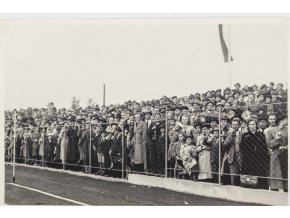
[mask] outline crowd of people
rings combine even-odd
[[[5,111],[5,160],[10,162],[12,158],[14,137],[16,161],[34,165],[53,166],[60,164],[65,168],[72,166],[80,166],[85,173],[90,172],[104,176],[115,170],[119,172],[123,169],[130,172],[146,173],[150,175],[164,175],[197,181],[219,182],[219,168],[222,172],[221,183],[248,187],[252,185],[257,188],[288,191],[288,145],[287,90],[281,83],[275,84],[271,82],[267,84],[241,87],[240,83],[234,84],[235,89],[213,90],[201,94],[197,93],[182,97],[169,97],[165,96],[157,100],[137,102],[133,101],[128,101],[122,104],[69,109],[64,108],[58,109],[53,106],[45,108],[32,108],[9,111]],[[165,173],[165,164],[168,169]]]

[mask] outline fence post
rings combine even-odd
[[[25,139],[24,144],[24,152],[23,150],[24,162],[26,166],[27,164],[27,142],[26,144],[27,140],[26,139],[27,137],[26,132],[25,135],[26,135],[24,141]]]
[[[121,154],[122,162],[122,179],[124,179],[124,131],[125,133],[124,128],[124,123],[122,120],[122,156]]]
[[[42,154],[42,167],[44,167],[44,163],[45,149],[45,130],[43,126],[43,146],[42,150],[43,148],[42,152],[43,156]]]
[[[66,161],[67,152],[67,150],[64,149],[64,152],[65,150],[66,152],[65,151],[64,154],[64,160],[62,160],[63,164],[63,170],[66,170],[66,163],[67,159]],[[66,133],[66,129],[64,124],[63,126],[64,131],[63,136],[63,137],[65,141]],[[60,151],[61,149],[61,143],[62,143],[60,139]]]
[[[165,178],[167,178],[168,170],[167,162],[168,156],[168,148],[167,143],[168,145],[168,139],[167,141],[168,137],[168,111],[166,111],[165,126]]]
[[[15,183],[15,155],[16,141],[16,113],[15,111],[14,120],[14,136],[13,151],[13,183]]]
[[[91,143],[92,139],[92,132],[91,117],[90,120],[90,128],[89,143],[89,172],[91,175],[92,171],[92,151],[91,153],[92,145]]]
[[[220,186],[221,184],[221,108],[219,108],[219,162],[218,177],[218,182]]]

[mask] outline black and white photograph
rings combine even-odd
[[[289,40],[287,17],[228,18],[182,17],[119,17],[87,18],[89,19],[71,18],[22,19],[4,18],[0,20],[0,45],[1,69],[4,74],[4,136],[3,147],[5,178],[5,205],[144,206],[288,206],[288,63],[287,52]]]

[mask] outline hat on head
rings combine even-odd
[[[50,125],[51,124],[50,121],[46,120],[45,123],[45,124],[49,124]]]
[[[268,116],[267,116],[263,114],[259,115],[257,120],[259,121],[263,120],[267,121],[268,120]]]
[[[208,123],[203,123],[201,127],[201,128],[205,128],[205,127],[209,129],[210,128],[210,124]]]
[[[233,96],[234,95],[238,93],[240,96],[241,92],[238,90],[234,90],[233,92]]]
[[[253,88],[254,87],[248,87],[248,90],[246,91],[254,91]]]
[[[122,132],[122,129],[118,126],[116,126],[115,131]]]
[[[233,86],[237,86],[241,87],[240,83],[237,83]]]
[[[277,85],[283,86],[283,84],[281,83],[277,83]]]
[[[177,109],[182,110],[182,106],[181,105],[177,105],[174,109],[175,111]]]
[[[211,133],[212,131],[212,133],[217,132],[219,132],[219,128],[215,127],[217,128],[212,129]]]
[[[221,102],[217,102],[216,105],[217,108],[219,106],[223,107],[225,105]]]
[[[210,101],[209,97],[205,96],[204,99],[204,101]]]
[[[187,110],[190,109],[186,106],[181,106],[181,110]]]
[[[210,116],[210,118],[209,116],[210,120],[209,118],[210,122],[215,122],[219,123],[219,117]]]
[[[258,115],[256,114],[251,113],[250,118],[250,119],[254,119],[258,120]]]
[[[198,126],[202,127],[200,126],[202,126],[202,122],[198,121],[194,122],[193,126],[196,128]]]
[[[249,88],[246,84],[242,89],[248,91],[248,87]]]
[[[81,123],[86,120],[83,118],[79,118],[81,119],[77,119],[76,121],[77,123]]]
[[[231,93],[231,89],[230,89],[227,87],[223,92],[224,96],[226,94],[230,94]]]
[[[100,120],[100,117],[98,115],[94,115],[93,114],[92,119],[97,120],[101,121]]]
[[[284,113],[280,113],[277,117],[276,122],[278,123],[286,118],[288,118],[288,116],[287,112],[282,112]]]
[[[191,135],[186,135],[185,137],[185,141],[188,137],[189,138],[192,140],[195,138]]]
[[[69,120],[71,121],[69,122],[75,122],[76,121],[76,117],[72,116]]]
[[[242,94],[242,97],[249,96],[247,95],[249,94],[246,93]]]
[[[236,121],[241,122],[241,119],[239,117],[235,116],[233,118],[232,116],[232,121]]]
[[[221,120],[225,120],[229,122],[230,122],[230,118],[226,115],[225,115],[221,117]]]
[[[263,84],[260,89],[268,88],[266,84]]]
[[[193,112],[202,111],[202,108],[200,107],[192,109],[195,111]]]
[[[210,101],[208,101],[205,105],[205,107],[209,106],[207,105],[211,103],[214,107],[214,103]]]
[[[120,113],[117,113],[115,116],[116,119],[121,119],[122,118]]]

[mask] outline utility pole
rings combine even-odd
[[[105,84],[103,84],[103,106],[105,106]]]

